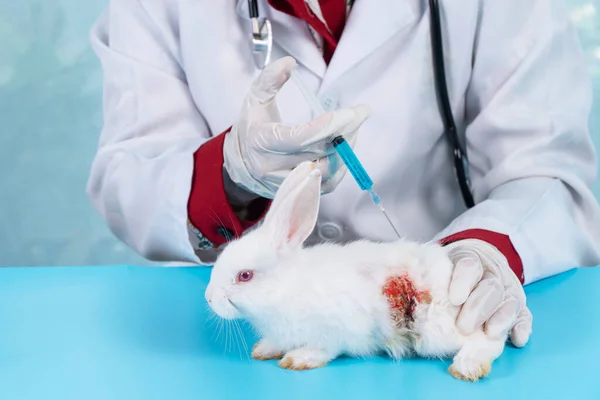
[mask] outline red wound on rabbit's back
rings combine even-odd
[[[413,320],[413,314],[416,307],[417,303],[421,303],[430,304],[432,299],[428,291],[417,291],[408,276],[404,275],[403,276],[389,277],[383,287],[382,292],[386,297],[390,306],[392,318],[397,327],[409,327]]]

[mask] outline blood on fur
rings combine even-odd
[[[382,292],[387,299],[390,306],[392,318],[396,326],[400,328],[406,328],[410,326],[414,320],[413,315],[415,308],[418,303],[423,303],[427,304],[431,303],[432,298],[428,291],[417,291],[412,282],[406,274],[401,276],[394,276],[387,279],[383,287]]]

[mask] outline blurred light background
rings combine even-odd
[[[144,265],[149,263],[136,255],[113,236],[92,207],[85,193],[85,185],[101,128],[101,72],[99,63],[90,49],[88,37],[91,26],[108,0],[0,0],[0,266],[131,264]],[[571,10],[571,16],[577,25],[594,81],[595,103],[590,124],[596,146],[600,150],[600,5],[588,0],[566,0]],[[600,180],[595,184],[595,193],[600,199]]]

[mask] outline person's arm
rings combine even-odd
[[[240,187],[231,180],[224,166],[223,148],[226,135],[230,133],[230,128],[226,131],[203,144],[194,154],[194,170],[188,204],[189,223],[191,230],[191,239],[196,248],[207,250],[220,247],[229,241],[240,236],[262,219],[270,204],[270,200],[259,196]]]
[[[137,252],[150,260],[208,265],[213,259],[200,260],[193,250],[213,241],[207,249],[226,241],[222,234],[243,224],[247,227],[251,222],[238,219],[225,194],[221,164],[210,161],[222,159],[223,132],[212,139],[206,123],[194,103],[187,84],[186,76],[176,56],[174,34],[165,23],[156,23],[156,17],[137,0],[112,1],[93,29],[91,37],[92,46],[100,60],[104,71],[104,125],[97,152],[91,168],[87,191],[93,203],[105,220],[113,233]],[[199,238],[206,238],[204,243],[199,243]]]
[[[576,267],[600,264],[600,211],[590,189],[597,171],[596,158],[587,126],[591,103],[591,84],[576,32],[569,19],[568,9],[558,0],[511,0],[501,2],[488,0],[483,2],[475,44],[472,77],[466,96],[467,129],[466,136],[472,169],[476,205],[454,221],[435,238],[449,247],[449,254],[455,266],[449,289],[450,303],[462,307],[456,321],[463,334],[469,334],[482,325],[488,335],[498,337],[508,331],[513,344],[518,347],[526,346],[532,331],[532,315],[527,306],[523,285]]]
[[[472,78],[466,97],[468,125],[466,135],[473,174],[474,193],[477,204],[450,224],[437,238],[449,241],[472,238],[482,240],[496,246],[504,255],[522,283],[530,283],[575,267],[600,264],[600,212],[590,188],[596,176],[597,164],[587,124],[591,105],[591,83],[576,32],[569,19],[569,12],[560,0],[513,0],[508,2],[484,1],[476,40]]]
[[[343,134],[352,146],[359,127],[369,115],[367,107],[335,110],[296,126],[287,126],[280,123],[274,96],[288,79],[290,71],[297,63],[289,57],[273,61],[255,78],[238,119],[230,128],[212,137],[206,122],[195,105],[188,87],[186,75],[178,60],[176,19],[168,17],[168,1],[113,0],[93,29],[91,41],[104,69],[104,128],[92,167],[87,189],[88,194],[114,234],[140,254],[150,260],[209,265],[213,263],[220,247],[240,235],[259,221],[267,210],[269,199],[287,173],[301,161],[315,160],[323,175],[323,188],[329,192],[335,188],[346,172],[344,165],[338,161],[327,140],[334,132]]]

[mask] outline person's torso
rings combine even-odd
[[[432,63],[429,12],[423,1],[359,0],[354,5],[330,65],[326,65],[305,23],[271,8],[263,1],[259,2],[261,16],[269,18],[272,24],[274,44],[272,59],[290,55],[297,60],[304,80],[317,94],[326,109],[349,107],[359,104],[371,106],[371,116],[361,128],[355,148],[355,152],[374,181],[375,186],[401,234],[411,238],[427,240],[442,229],[465,209],[456,179],[449,145],[443,133],[443,122],[438,108]],[[174,1],[163,14],[165,20],[156,22],[173,33],[173,47],[186,74],[192,97],[214,136],[234,124],[253,78],[259,73],[252,54],[250,21],[247,0],[236,2]],[[357,238],[392,239],[396,236],[366,192],[362,192],[348,173],[336,190],[322,198],[319,222],[313,239],[320,240],[345,241]],[[464,103],[471,72],[474,40],[477,26],[478,1],[470,0],[458,3],[442,2],[442,25],[448,87],[455,120],[461,131],[467,122]],[[276,97],[284,124],[295,124],[312,119],[309,107],[291,80]],[[477,180],[477,171],[473,171],[473,180]]]

